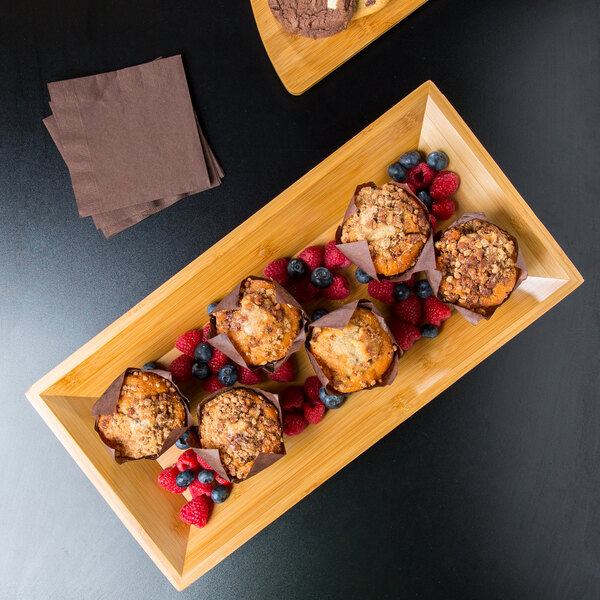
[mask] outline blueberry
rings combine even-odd
[[[355,276],[358,282],[361,283],[365,284],[369,283],[372,279],[372,277],[368,275],[365,271],[358,267],[355,272]]]
[[[290,260],[287,266],[287,271],[290,276],[296,278],[302,278],[307,272],[308,268],[306,263],[301,259],[295,258]]]
[[[325,387],[321,387],[319,391],[319,397],[321,401],[328,409],[336,409],[340,408],[346,399],[346,395],[340,395],[330,394],[326,391]]]
[[[209,368],[207,364],[203,362],[201,363],[196,362],[192,366],[191,372],[193,376],[199,379],[203,380],[208,378],[211,373]]]
[[[195,472],[191,469],[187,469],[177,474],[175,479],[176,485],[182,488],[187,488],[194,480],[196,476]]]
[[[426,298],[432,295],[432,288],[427,280],[419,280],[415,285],[415,294],[420,298]]]
[[[187,442],[188,439],[190,434],[188,430],[182,434],[182,435],[175,443],[176,447],[180,449],[184,450],[189,448],[189,444]]]
[[[218,304],[216,301],[211,303],[207,306],[207,314],[210,315],[214,310]]]
[[[447,156],[444,152],[440,151],[435,151],[430,153],[427,157],[426,161],[428,166],[437,171],[445,169],[448,165],[449,160]]]
[[[411,289],[407,284],[403,283],[395,283],[393,291],[393,295],[396,300],[401,301],[407,299],[411,294]]]
[[[195,348],[194,355],[196,362],[201,363],[206,363],[210,361],[212,357],[213,353],[213,349],[211,345],[205,342],[202,342]]]
[[[228,487],[224,485],[218,485],[213,488],[211,493],[211,497],[214,503],[218,504],[224,502],[228,498],[230,493]]]
[[[218,370],[217,376],[218,380],[225,386],[231,386],[235,384],[238,379],[238,375],[237,368],[233,365],[225,365]]]
[[[404,168],[409,169],[417,165],[421,161],[421,157],[419,151],[411,151],[405,153],[399,158],[399,162],[401,166],[406,167]]]
[[[436,326],[429,324],[424,324],[421,328],[421,335],[424,337],[431,338],[435,338],[438,334],[438,329]]]
[[[427,190],[422,190],[418,191],[417,196],[422,203],[426,206],[428,210],[431,210],[433,200]]]
[[[328,310],[321,308],[317,308],[312,314],[312,321],[315,321],[328,314]]]
[[[214,479],[214,473],[207,469],[203,469],[205,470],[202,470],[198,473],[197,478],[200,483],[212,483]]]
[[[311,274],[311,283],[319,288],[327,288],[332,284],[333,280],[333,275],[331,271],[325,267],[317,267]]]
[[[400,164],[401,163],[396,162],[389,165],[388,170],[388,174],[390,178],[397,182],[401,182],[405,180],[407,175],[407,171],[405,167]]]
[[[142,366],[142,370],[151,370],[160,369],[160,366],[155,362],[148,362]]]

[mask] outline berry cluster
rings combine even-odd
[[[182,521],[200,528],[206,526],[213,504],[224,502],[230,495],[230,483],[218,475],[193,449],[189,448],[180,455],[177,463],[163,470],[158,477],[158,484],[171,493],[180,494],[189,489],[192,499],[181,508],[179,516]],[[187,436],[184,435],[178,442],[178,446],[187,445]]]
[[[449,161],[447,155],[441,151],[435,151],[428,154],[424,162],[419,151],[414,150],[405,153],[395,162],[388,167],[388,174],[394,181],[403,182],[413,191],[427,208],[433,217],[432,224],[434,231],[438,220],[445,220],[451,218],[455,213],[455,204],[451,196],[458,190],[460,182],[458,175],[454,172],[445,170]]]
[[[325,247],[319,246],[310,246],[306,248],[294,259],[281,258],[271,262],[264,268],[264,275],[283,286],[301,303],[308,302],[319,295],[330,300],[340,300],[349,296],[350,292],[349,282],[343,274],[333,272],[350,265],[350,260],[337,249],[334,241],[330,241]]]

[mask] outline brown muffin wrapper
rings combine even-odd
[[[414,266],[400,275],[390,276],[385,276],[377,273],[366,240],[347,243],[341,243],[342,226],[345,221],[358,210],[355,203],[355,199],[359,191],[364,187],[378,187],[372,182],[358,185],[344,215],[343,222],[338,228],[335,235],[336,247],[357,266],[373,278],[379,281],[386,280],[396,282],[406,281],[415,273],[435,269],[435,255],[433,237],[433,228]],[[428,209],[410,189],[405,183],[390,182],[402,189],[418,201],[425,211],[429,215]]]
[[[311,353],[309,344],[313,327],[325,327],[338,329],[342,329],[347,325],[355,311],[359,307],[368,309],[373,313],[384,330],[390,337],[394,343],[396,349],[392,363],[379,382],[373,386],[362,388],[364,390],[382,386],[390,385],[394,380],[398,372],[398,362],[403,352],[395,342],[395,338],[389,329],[383,317],[371,301],[360,299],[348,303],[309,324],[305,345],[308,357],[317,377],[329,393],[340,395],[341,393],[329,384],[329,380],[321,368],[316,359]]]
[[[195,452],[205,460],[219,475],[230,482],[237,483],[244,481],[257,474],[274,463],[286,454],[285,446],[283,440],[283,416],[278,397],[278,395],[268,392],[259,388],[248,386],[236,385],[223,388],[211,394],[199,402],[197,409],[198,426],[193,428],[188,444],[193,448]],[[236,478],[228,475],[220,459],[219,450],[215,449],[203,449],[200,435],[201,409],[204,404],[223,393],[229,390],[239,388],[248,389],[263,396],[277,408],[279,415],[280,424],[282,435],[282,452],[278,453],[270,453],[262,452],[256,457],[247,477],[243,479]]]
[[[484,319],[489,320],[499,306],[500,306],[509,299],[511,294],[515,291],[528,276],[528,272],[523,255],[517,240],[513,235],[507,232],[513,240],[517,248],[518,253],[517,257],[516,266],[519,272],[515,285],[512,291],[502,303],[497,306],[484,309],[482,313],[471,310],[456,304],[446,303],[453,307],[470,323],[475,325]],[[506,230],[497,225],[487,218],[484,213],[465,213],[451,224],[447,229],[459,225],[476,218],[495,225],[504,231]],[[438,294],[442,276],[442,272],[434,268],[425,272],[432,288],[434,295]]]
[[[116,410],[125,376],[130,372],[140,370],[139,368],[127,368],[123,373],[116,378],[92,407],[91,416],[96,417],[94,427],[99,436],[109,453],[118,464],[136,460],[147,459],[155,460],[173,445],[181,436],[186,431],[192,426],[192,418],[189,408],[189,401],[180,391],[176,384],[173,383],[171,373],[163,370],[148,370],[144,372],[154,373],[168,380],[175,388],[184,406],[186,418],[184,427],[173,429],[166,439],[159,453],[135,459],[117,456],[115,449],[109,446],[104,440],[98,428],[98,417],[101,415],[112,415]]]
[[[207,342],[222,352],[237,364],[255,372],[261,370],[271,374],[278,370],[290,357],[303,346],[306,336],[306,327],[309,322],[308,317],[300,304],[291,294],[275,281],[262,277],[250,276],[245,278],[216,306],[210,318],[210,328]],[[275,298],[278,303],[291,305],[301,311],[301,321],[299,333],[292,343],[286,355],[278,361],[273,361],[260,366],[248,365],[244,359],[238,352],[228,337],[225,333],[217,334],[216,331],[214,314],[222,310],[238,310],[240,302],[240,287],[247,279],[271,281],[275,288]]]

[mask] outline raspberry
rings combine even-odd
[[[448,219],[454,215],[455,211],[455,204],[451,198],[446,198],[439,200],[434,200],[432,207],[432,212],[437,219],[442,221]]]
[[[178,494],[183,492],[185,488],[177,486],[175,479],[179,471],[176,465],[170,467],[163,470],[158,476],[158,484],[163,488],[169,491],[169,492]]]
[[[368,283],[368,292],[371,297],[387,304],[392,304],[394,301],[393,291],[394,287],[394,283],[386,280],[380,282],[374,279]]]
[[[240,384],[247,385],[254,385],[260,382],[262,378],[259,373],[250,370],[242,366],[238,366],[238,380]]]
[[[319,400],[319,391],[322,386],[320,381],[317,376],[310,376],[305,380],[304,387],[304,394],[310,401],[314,401]]]
[[[218,379],[217,375],[214,374],[204,381],[204,390],[210,393],[213,393],[224,387],[225,387]]]
[[[191,330],[179,336],[175,342],[175,347],[179,350],[184,354],[193,358],[194,358],[194,351],[197,346],[202,342],[202,333],[197,330]]]
[[[435,216],[432,214],[429,215],[432,231],[434,233],[435,233],[437,225],[437,221]]]
[[[459,186],[460,182],[458,175],[456,173],[449,171],[439,171],[430,187],[430,194],[433,199],[443,199],[448,198],[456,192]]]
[[[319,246],[308,246],[297,256],[306,263],[311,271],[323,265],[324,257],[324,251],[323,247]]]
[[[420,330],[412,324],[398,320],[393,320],[390,324],[390,329],[398,345],[404,350],[408,350],[421,336]]]
[[[200,496],[205,496],[210,497],[212,490],[212,484],[208,483],[202,483],[195,479],[188,488],[193,498]]]
[[[334,274],[332,282],[330,286],[321,290],[322,297],[332,300],[338,300],[346,298],[350,295],[350,287],[347,278],[341,274]]]
[[[415,167],[411,168],[408,174],[408,183],[412,184],[418,190],[426,189],[431,185],[434,180],[436,173],[432,168],[428,166],[426,162],[420,162]]]
[[[412,296],[395,304],[393,308],[396,315],[400,320],[405,321],[414,325],[418,325],[421,321],[423,317],[423,308],[421,299],[416,296]]]
[[[433,295],[425,299],[424,304],[424,308],[425,318],[428,323],[439,328],[440,324],[451,316],[451,312],[450,308]]]
[[[177,378],[182,381],[188,381],[192,376],[191,370],[195,360],[191,357],[183,354],[173,360],[169,366],[169,370],[173,376]]]
[[[182,507],[179,514],[179,518],[186,523],[201,528],[205,526],[208,520],[212,503],[206,496],[197,496]]]
[[[210,324],[211,326],[210,321],[206,323],[202,330],[202,340],[203,342],[207,342],[208,336],[209,336]]]
[[[213,354],[210,360],[207,364],[211,372],[216,374],[220,368],[226,365],[228,360],[227,356],[219,350],[213,347]]]
[[[304,403],[304,395],[301,387],[295,386],[284,389],[280,396],[280,404],[281,408],[284,413],[297,412],[302,411]]]
[[[298,435],[308,426],[308,422],[303,414],[297,413],[289,413],[284,415],[283,422],[283,431],[285,435],[290,436]]]
[[[293,365],[291,359],[282,364],[280,368],[268,376],[271,380],[280,382],[287,383],[294,379],[294,374]]]
[[[287,271],[287,267],[289,260],[285,258],[280,258],[268,264],[265,268],[263,272],[265,276],[275,281],[281,285],[285,285],[289,282],[290,277]]]
[[[417,195],[417,190],[414,184],[413,184],[409,182],[405,182],[405,183],[409,188],[413,194]]]
[[[333,240],[326,245],[324,253],[324,264],[328,269],[333,270],[344,268],[349,266],[352,262],[335,246],[336,242]]]
[[[231,483],[221,477],[216,473],[215,474],[215,479],[218,484],[224,485],[228,485]]]
[[[310,282],[310,274],[302,278],[292,281],[287,288],[290,293],[301,303],[306,303],[316,297],[320,290]]]
[[[207,462],[202,459],[200,455],[197,455],[197,459],[199,464],[202,469],[213,471],[213,469]]]
[[[199,470],[199,466],[198,458],[194,450],[190,448],[182,453],[179,457],[176,465],[179,471],[183,471],[189,469],[196,471]]]
[[[324,415],[325,411],[325,405],[319,400],[315,401],[306,402],[303,407],[303,413],[305,418],[308,423],[315,424],[319,423],[322,419]]]

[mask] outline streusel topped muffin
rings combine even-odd
[[[278,410],[265,396],[249,388],[240,387],[227,389],[217,395],[201,406],[199,413],[200,438],[202,447],[206,449],[218,449],[221,461],[228,475],[241,480],[247,477],[259,453],[280,453],[283,448],[282,430]]]
[[[419,201],[402,188],[391,182],[379,187],[366,185],[360,188],[354,199],[357,211],[346,219],[341,228],[340,239],[341,243],[348,243],[366,240],[376,272],[381,275],[391,277],[403,274],[415,265],[431,232],[431,226],[427,210]]]
[[[234,310],[221,310],[213,313],[216,334],[224,333],[249,366],[261,366],[284,358],[298,334],[302,325],[302,315],[299,309],[289,304],[277,302],[274,283],[268,280],[248,278],[240,285],[240,298],[239,307]]]

